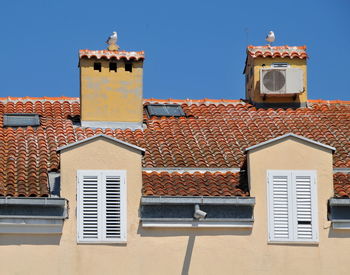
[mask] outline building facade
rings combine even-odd
[[[1,120],[0,167],[0,228],[1,274],[280,274],[348,274],[346,263],[350,240],[350,102],[342,101],[309,100],[307,96],[307,55],[305,47],[268,47],[248,46],[244,73],[246,77],[246,100],[178,100],[142,99],[143,52],[81,50],[79,57],[81,91],[80,98],[2,98],[0,104]]]

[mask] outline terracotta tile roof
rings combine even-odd
[[[224,173],[219,172],[215,173],[205,172],[207,173],[193,173],[195,174],[185,173],[181,174],[176,172],[171,173],[163,172],[160,173],[156,172],[148,173],[143,171],[143,187],[142,194],[148,196],[249,196],[248,187],[245,175],[241,175],[241,173],[234,173],[230,172]]]
[[[128,60],[133,60],[131,59],[138,60],[143,60],[144,58],[144,51],[119,51],[99,50],[89,50],[85,49],[87,50],[80,50],[79,53],[79,57],[82,58],[82,57],[93,58],[102,59],[100,58],[110,59],[114,58],[118,60],[124,58]]]
[[[350,172],[348,173],[344,173],[338,172],[333,175],[334,183],[334,192],[336,197],[350,197]]]
[[[247,54],[254,58],[261,57],[273,57],[271,58],[279,57],[286,58],[284,57],[295,58],[305,59],[308,57],[306,51],[306,46],[287,46],[289,45],[281,46],[253,46],[251,45],[247,47]]]
[[[47,171],[59,171],[59,156],[56,151],[57,148],[99,134],[104,134],[146,149],[142,165],[149,168],[156,167],[240,168],[244,167],[246,158],[245,149],[261,142],[289,133],[293,133],[335,147],[334,166],[339,168],[350,167],[350,103],[341,101],[309,101],[309,108],[291,109],[258,109],[242,101],[232,100],[166,100],[146,99],[145,104],[157,102],[180,103],[187,116],[178,118],[155,117],[149,118],[144,113],[144,121],[148,127],[144,130],[96,129],[76,127],[68,117],[78,116],[80,113],[79,98],[28,98],[3,98],[0,102],[0,195],[19,196],[47,196],[49,191],[47,185]],[[3,113],[22,113],[37,113],[41,115],[41,126],[36,128],[3,128]]]

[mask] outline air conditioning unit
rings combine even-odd
[[[285,96],[298,94],[304,91],[303,74],[303,70],[296,68],[270,68],[266,69],[260,69],[260,93],[265,96]]]

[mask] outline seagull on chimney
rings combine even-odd
[[[275,35],[273,31],[270,31],[266,37],[266,41],[270,43],[274,42],[275,40]],[[269,44],[268,44],[269,46],[271,45]]]
[[[109,36],[106,42],[108,45],[116,45],[117,39],[117,32],[114,31],[111,36]]]

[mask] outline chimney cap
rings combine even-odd
[[[262,57],[264,58],[269,57],[275,58],[276,57],[283,57],[281,58],[288,57],[292,59],[295,58],[305,59],[309,57],[308,56],[306,52],[306,46],[290,46],[286,45],[282,46],[272,46],[268,45],[262,46],[257,46],[249,45],[247,48],[247,54],[253,58]]]
[[[145,56],[144,55],[144,51],[119,51],[99,50],[91,50],[85,49],[79,51],[79,57],[80,59],[84,57],[89,58],[94,58],[101,59],[103,58],[108,60],[114,58],[118,60],[123,59],[132,60],[136,60],[136,61],[140,60],[144,60]]]

